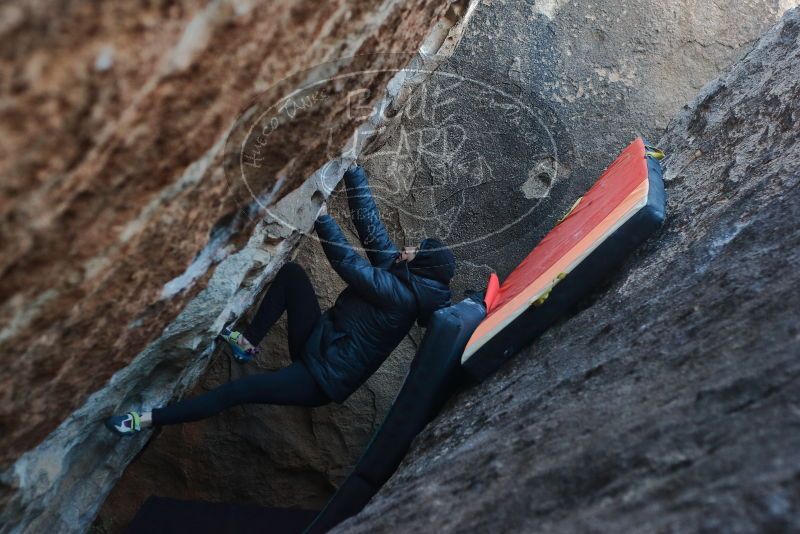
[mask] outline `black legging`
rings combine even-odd
[[[276,371],[251,375],[225,384],[197,397],[187,399],[153,411],[153,424],[157,426],[201,420],[236,405],[251,403],[315,407],[327,404],[330,400],[317,383],[301,359],[305,343],[321,313],[314,289],[304,269],[295,263],[287,263],[279,271],[266,293],[252,322],[243,335],[256,347],[285,310],[287,314],[289,351],[293,362],[290,366]]]

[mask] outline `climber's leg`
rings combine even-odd
[[[324,405],[331,402],[302,362],[294,362],[289,367],[273,372],[251,375],[216,388],[206,394],[174,403],[166,407],[143,413],[132,412],[108,418],[105,423],[106,428],[119,435],[131,436],[148,427],[195,421],[207,418],[233,406],[250,403],[314,407]]]
[[[289,349],[293,361],[299,361],[305,343],[321,314],[319,304],[313,286],[304,269],[296,263],[289,262],[280,269],[264,297],[251,324],[244,332],[245,337],[253,346],[258,346],[270,329],[285,310],[288,316],[288,327]]]
[[[331,401],[325,394],[302,362],[296,362],[287,367],[278,371],[250,375],[220,386],[205,394],[169,405],[164,408],[152,410],[152,424],[158,426],[195,421],[207,418],[233,406],[244,404],[265,404],[313,407],[327,404]]]

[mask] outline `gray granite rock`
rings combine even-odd
[[[460,393],[418,439],[401,468],[362,513],[340,526],[338,532],[426,531],[449,532],[787,532],[800,530],[797,502],[800,497],[800,320],[800,206],[797,201],[800,172],[800,10],[794,9],[740,61],[710,85],[671,122],[660,143],[668,153],[665,177],[668,196],[668,219],[663,231],[631,258],[617,276],[584,303],[581,311],[556,326],[484,383]]]
[[[483,287],[491,269],[503,276],[519,263],[628,143],[640,135],[655,141],[673,115],[775,21],[788,3],[775,0],[713,3],[696,0],[661,2],[630,2],[626,0],[526,2],[493,0],[480,3],[455,54],[409,99],[401,113],[385,123],[385,131],[358,159],[369,170],[386,218],[394,223],[394,238],[412,245],[425,236],[438,235],[455,248],[460,267],[456,288]]]

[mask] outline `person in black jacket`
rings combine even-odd
[[[323,206],[315,223],[315,228],[325,253],[334,269],[347,285],[331,309],[321,313],[313,287],[305,271],[296,263],[288,263],[279,270],[248,329],[243,333],[226,330],[222,335],[242,362],[251,359],[261,341],[283,312],[287,311],[289,347],[292,364],[278,371],[250,375],[221,386],[203,395],[140,414],[134,411],[106,419],[106,428],[120,435],[132,435],[144,428],[200,420],[233,406],[248,403],[305,406],[319,406],[332,402],[342,402],[372,375],[417,321],[424,326],[435,311],[450,304],[451,294],[449,284],[455,272],[455,260],[451,251],[437,239],[425,239],[416,247],[395,248],[381,220],[363,169],[354,165],[344,175],[352,218],[368,258],[364,258],[353,249],[337,224]]]

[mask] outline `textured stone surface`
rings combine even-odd
[[[727,73],[710,85],[672,121],[660,143],[668,153],[665,177],[668,196],[668,220],[662,232],[635,255],[609,284],[587,301],[574,316],[555,327],[486,382],[460,393],[416,441],[413,450],[396,474],[361,514],[342,525],[337,532],[393,532],[399,524],[408,531],[464,532],[565,532],[588,531],[627,532],[788,532],[800,529],[797,504],[800,500],[800,322],[800,206],[797,201],[800,180],[800,10],[793,10]]]
[[[587,188],[618,150],[640,132],[657,138],[669,118],[778,16],[779,2],[760,1],[747,6],[737,1],[710,6],[694,0],[632,8],[622,1],[552,3],[552,10],[537,3],[494,1],[479,4],[454,55],[407,100],[401,112],[387,120],[373,144],[358,156],[368,171],[384,217],[397,244],[415,244],[423,235],[436,234],[455,246],[460,268],[454,285],[458,296],[467,287],[481,287],[490,269],[507,272]],[[100,518],[106,524],[122,524],[151,493],[177,497],[248,501],[266,505],[319,507],[354,463],[395,393],[423,332],[416,327],[377,374],[343,406],[318,409],[242,408],[190,427],[165,430],[132,465],[107,501]],[[330,269],[315,239],[302,241],[295,260],[309,269],[322,304],[330,304],[343,286],[337,275]],[[288,362],[282,328],[267,338],[263,368],[278,368]],[[241,375],[244,371],[223,359],[215,364],[195,394]],[[347,225],[348,212],[340,190],[329,207],[336,218]]]
[[[413,244],[426,235],[439,235],[455,248],[461,267],[456,287],[482,287],[490,269],[504,275],[518,263],[637,134],[653,140],[661,137],[666,121],[775,21],[789,3],[775,0],[707,2],[702,0],[630,2],[625,0],[525,2],[494,0],[480,3],[456,52],[408,103],[404,115],[389,123],[377,147],[358,158],[371,173],[375,189],[383,199],[385,218],[395,222],[395,239]]]
[[[327,96],[312,112],[298,113],[282,132],[283,149],[273,146],[257,181],[246,184],[225,175],[225,138],[235,123],[237,108],[291,70],[300,69],[299,76],[332,76],[353,68],[375,67],[372,77],[360,75],[364,106],[378,105],[391,109],[402,104],[402,90],[420,81],[397,70],[410,62],[434,61],[415,54],[365,56],[360,62],[326,63],[322,73],[304,73],[303,67],[359,52],[366,45],[372,53],[414,50],[446,7],[424,2],[300,4],[214,1],[142,8],[63,2],[55,13],[47,2],[21,2],[3,5],[4,80],[3,137],[2,258],[2,377],[0,521],[4,530],[82,531],[92,520],[108,491],[150,435],[119,441],[100,428],[101,419],[118,410],[159,405],[193,387],[214,354],[214,334],[247,309],[311,224],[318,208],[352,156],[338,154],[353,135],[370,138],[381,117],[365,122],[340,112],[350,84],[329,84]],[[436,28],[432,51],[447,47],[448,32]],[[49,158],[57,148],[69,159]],[[255,101],[244,114],[267,103]]]
[[[178,3],[151,7],[122,4],[63,2],[56,9],[47,2],[21,2],[4,4],[2,164],[0,292],[0,341],[4,367],[0,421],[0,460],[4,466],[39,441],[67,415],[154,339],[208,280],[208,269],[170,298],[162,299],[164,286],[184,273],[210,239],[211,230],[229,225],[232,217],[252,200],[240,183],[228,181],[221,169],[221,143],[241,107],[267,87],[291,73],[331,59],[361,52],[413,51],[424,36],[438,8],[419,2],[296,4],[232,1]],[[296,187],[324,162],[326,141],[311,129],[292,146],[294,154],[272,164],[279,168],[296,159],[277,198]],[[219,247],[220,256],[243,245],[254,224],[247,220]],[[277,182],[274,174],[255,186],[255,195],[271,189]],[[29,398],[24,415],[14,405]],[[387,79],[381,78],[374,94],[379,97]],[[353,125],[334,145],[344,145]]]
[[[89,523],[113,483],[150,436],[121,443],[96,431],[103,416],[120,409],[161,404],[193,388],[211,361],[197,392],[254,370],[285,365],[280,330],[271,336],[259,368],[232,368],[210,341],[221,325],[246,313],[276,269],[291,253],[326,187],[321,172],[295,189],[332,157],[331,176],[340,171],[338,155],[356,123],[333,104],[287,130],[283,146],[273,151],[252,192],[279,206],[281,220],[293,222],[295,231],[266,220],[244,185],[225,176],[225,137],[241,107],[283,76],[321,62],[361,52],[390,52],[414,50],[433,26],[421,48],[424,55],[455,44],[447,34],[453,17],[438,18],[447,6],[428,1],[266,2],[243,0],[101,3],[16,0],[0,5],[0,364],[0,522],[4,529],[79,530]],[[415,241],[423,232],[445,233],[449,241],[468,242],[533,206],[534,210],[502,235],[457,249],[462,266],[456,287],[479,286],[490,268],[507,271],[635,133],[657,134],[670,114],[793,1],[716,2],[507,2],[482,1],[463,47],[440,72],[473,83],[428,99],[469,133],[465,150],[451,152],[436,139],[410,161],[390,156],[403,128],[422,134],[440,123],[421,112],[426,101],[412,73],[369,79],[368,109],[389,82],[391,121],[370,124],[362,133],[379,138],[367,151],[348,151],[346,159],[358,155],[380,184],[417,176],[427,197],[386,187],[380,200],[398,241]],[[416,329],[381,371],[344,406],[320,410],[241,408],[213,421],[165,431],[131,469],[109,501],[102,525],[118,529],[144,496],[157,490],[176,496],[312,506],[320,503],[347,471],[393,396],[420,332]],[[309,239],[296,254],[312,270],[322,302],[331,302],[339,285]],[[497,179],[478,204],[461,195],[465,182],[440,182],[441,177],[480,176],[488,161]],[[510,98],[533,114],[515,127]],[[404,66],[406,56],[381,56],[374,67]],[[469,89],[476,81],[494,88],[488,96]],[[313,118],[328,122],[323,136]],[[545,128],[554,135],[551,143],[540,135]],[[453,197],[467,210],[453,212]],[[426,217],[428,210],[440,207],[437,218]],[[440,77],[427,88],[443,87]],[[341,198],[333,201],[340,217]]]

